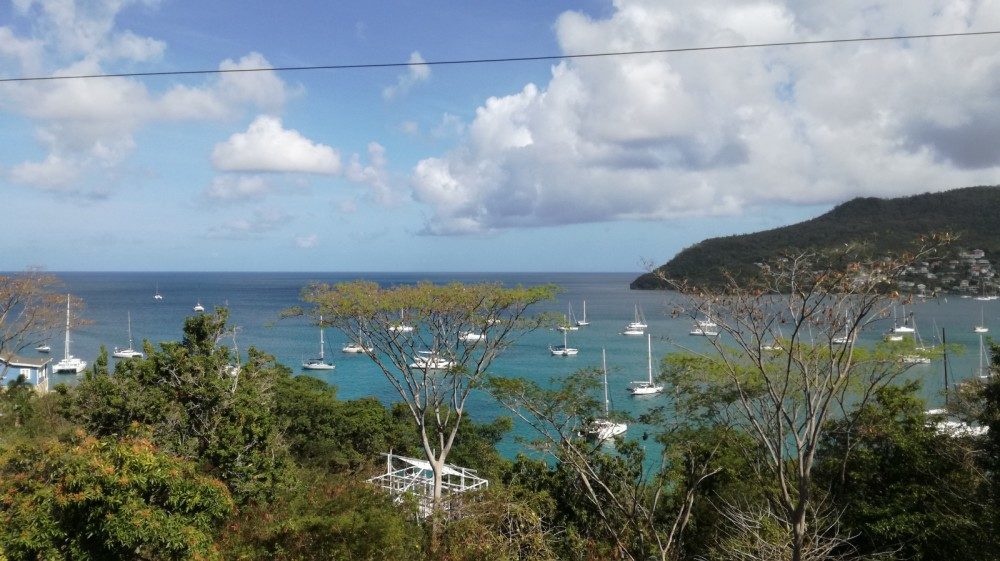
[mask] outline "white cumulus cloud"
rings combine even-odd
[[[590,222],[733,214],[754,206],[834,203],[858,195],[892,196],[997,181],[1000,169],[1000,131],[1000,53],[988,40],[970,39],[887,42],[577,59],[555,65],[546,84],[526,84],[520,91],[486,99],[452,151],[419,161],[410,175],[415,198],[432,209],[425,230],[432,234],[470,234],[502,229]],[[563,53],[580,53],[898,34],[943,33],[1000,27],[1000,10],[995,2],[915,0],[903,4],[886,0],[849,0],[832,11],[829,5],[791,0],[707,0],[703,2],[616,0],[611,14],[601,19],[570,11],[560,16],[554,26]]]
[[[274,72],[261,72],[224,74],[193,85],[174,85],[161,92],[150,91],[140,78],[115,78],[15,83],[7,84],[0,100],[4,111],[27,118],[35,128],[35,138],[46,154],[40,161],[13,162],[6,177],[22,185],[50,189],[55,185],[73,180],[76,186],[64,192],[100,191],[122,172],[122,165],[135,150],[135,134],[153,123],[175,121],[204,121],[237,118],[249,109],[277,113],[294,93]],[[12,14],[31,25],[0,27],[0,71],[12,75],[64,75],[97,74],[134,68],[121,63],[145,63],[162,58],[168,47],[164,41],[117,28],[120,12],[139,3],[155,9],[159,0],[117,0],[89,2],[66,0],[15,0]],[[270,68],[269,62],[261,54],[252,52],[236,60],[222,60],[219,69]]]
[[[385,100],[391,100],[397,97],[404,95],[418,83],[426,81],[430,78],[431,71],[429,66],[426,65],[424,60],[420,53],[415,51],[410,56],[408,63],[407,72],[399,76],[395,85],[388,86],[383,89],[382,95]]]
[[[339,152],[328,146],[311,141],[297,131],[283,128],[281,120],[274,116],[260,115],[250,124],[246,132],[233,134],[227,141],[216,145],[213,150],[212,159],[213,164],[217,169],[229,171],[278,172],[294,172],[320,174],[336,174],[341,172],[341,162]]]

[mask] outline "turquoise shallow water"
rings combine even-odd
[[[654,362],[680,345],[696,349],[707,348],[704,338],[689,337],[690,320],[669,315],[677,296],[668,292],[629,291],[628,284],[636,275],[628,273],[504,273],[500,274],[334,273],[57,273],[66,290],[87,304],[82,313],[92,323],[73,331],[72,353],[92,362],[102,343],[109,348],[127,343],[126,316],[131,313],[133,336],[138,346],[142,338],[157,342],[180,339],[184,317],[194,314],[192,307],[199,301],[208,309],[226,304],[230,309],[232,322],[240,328],[237,342],[242,351],[252,345],[269,353],[299,374],[303,358],[315,355],[319,332],[304,318],[279,320],[279,311],[299,303],[299,291],[310,282],[334,282],[365,279],[391,285],[422,281],[502,282],[506,285],[555,283],[564,289],[556,301],[539,306],[538,311],[565,312],[570,303],[579,317],[584,299],[591,325],[570,333],[570,346],[581,349],[577,357],[550,357],[547,345],[563,343],[561,333],[542,329],[524,336],[494,364],[495,373],[526,377],[543,383],[581,368],[600,366],[602,347],[607,351],[612,406],[637,415],[658,402],[655,396],[635,398],[626,393],[627,383],[646,376],[646,338],[618,335],[638,304],[643,311],[653,338]],[[971,377],[978,365],[979,337],[970,330],[983,312],[987,325],[1000,330],[1000,301],[983,302],[955,297],[917,304],[907,309],[913,311],[925,340],[933,338],[934,327],[946,329],[949,343],[963,345],[967,351],[949,359],[952,380]],[[338,387],[338,395],[346,399],[372,395],[388,403],[399,399],[392,388],[365,356],[340,354],[339,350],[347,340],[337,330],[327,330],[326,336],[336,370],[308,372]],[[933,405],[941,402],[942,360],[913,367],[908,374],[924,380],[924,396]],[[469,409],[476,420],[487,420],[506,412],[488,396],[480,394],[472,397]],[[62,356],[62,332],[52,334],[53,359]],[[518,450],[511,437],[501,447],[508,455]],[[628,434],[640,437],[643,427],[633,426]],[[55,376],[56,381],[73,381],[73,376]],[[158,301],[152,297],[157,287],[164,298]],[[864,336],[873,341],[879,334],[874,332]]]

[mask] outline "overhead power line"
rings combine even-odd
[[[929,34],[790,41],[762,43],[639,50],[556,55],[446,60],[415,62],[367,63],[272,67],[160,71],[50,76],[0,78],[0,82],[17,82],[109,78],[196,75],[262,72],[279,72],[325,70],[369,69],[420,66],[438,66],[505,63],[593,58],[726,50],[749,49],[776,47],[907,40],[1000,35],[1000,30]]]

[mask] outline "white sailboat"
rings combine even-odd
[[[637,304],[636,303],[634,311],[634,320],[627,325],[631,328],[641,329],[644,330],[649,326],[645,322],[645,318]]]
[[[158,288],[158,284],[156,284],[155,287],[154,296],[154,300],[161,300],[164,298],[163,297],[159,292]]]
[[[990,375],[989,361],[987,355],[984,344],[983,336],[979,335],[979,361],[978,376],[982,379],[988,379]]]
[[[912,317],[912,312],[907,316],[904,307],[903,312],[904,317],[903,321],[903,325],[899,325],[895,324],[895,318],[894,321],[894,326],[891,332],[898,334],[912,334],[915,330],[911,323]]]
[[[712,337],[720,335],[716,328],[712,327],[703,326],[698,323],[696,323],[691,331],[689,331],[689,335],[696,336],[701,336]]]
[[[200,303],[200,300],[198,300],[193,308],[193,311],[196,312],[200,313],[205,311],[205,307]]]
[[[134,345],[131,330],[130,312],[128,312],[127,318],[128,346],[124,348],[115,347],[112,356],[115,358],[143,358],[143,353],[134,349]]]
[[[82,372],[87,366],[87,362],[70,354],[70,295],[67,293],[66,318],[64,350],[64,358],[55,364],[53,368],[53,372],[58,373],[71,373],[76,374]]]
[[[633,395],[647,395],[659,393],[663,391],[663,385],[654,383],[653,378],[651,343],[651,335],[647,335],[647,359],[648,379],[644,381],[633,381],[628,390]]]
[[[323,323],[322,315],[319,317],[320,331],[319,356],[315,358],[311,358],[303,362],[302,368],[308,370],[331,370],[335,368],[335,365],[330,364],[325,361],[325,347]]]
[[[469,343],[476,343],[482,341],[486,339],[486,334],[473,331],[467,331],[461,333],[459,337],[462,342]]]
[[[392,325],[388,328],[390,332],[408,333],[413,331],[414,327],[406,324],[404,321],[404,311],[400,308],[400,322]]]
[[[566,316],[566,321],[561,325],[557,327],[558,330],[563,331],[575,331],[579,329],[576,323],[571,304],[568,304],[568,312]]]
[[[849,319],[848,311],[845,311],[845,315],[844,336],[833,337],[830,342],[835,345],[845,345],[852,341],[849,328],[851,323]]]
[[[582,319],[576,321],[576,325],[580,327],[587,326],[591,323],[587,320],[586,309],[586,302],[584,299],[582,310]]]
[[[989,328],[985,326],[984,315],[984,311],[981,307],[981,320],[979,324],[974,327],[973,332],[981,334],[989,332]]]
[[[645,334],[645,329],[648,327],[636,303],[635,308],[634,317],[633,321],[627,324],[621,334],[627,336],[640,336]]]
[[[368,353],[372,352],[372,348],[364,345],[360,342],[351,342],[340,349],[345,353],[352,353],[357,354]]]
[[[606,364],[606,352],[602,348],[602,360],[605,412],[605,417],[595,419],[585,427],[583,432],[587,437],[602,441],[608,440],[622,434],[627,431],[628,425],[624,423],[619,423],[610,419],[610,403],[608,393],[607,371]]]
[[[578,349],[568,347],[567,338],[567,332],[563,330],[563,344],[560,346],[549,346],[550,353],[554,356],[564,356],[562,357],[574,356],[578,354]]]
[[[438,355],[435,351],[428,351],[417,351],[416,355],[413,359],[414,362],[409,364],[410,368],[427,371],[434,370],[449,370],[457,364],[453,361]]]

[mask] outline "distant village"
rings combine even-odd
[[[948,293],[995,299],[1000,293],[1000,282],[997,278],[996,270],[982,249],[974,249],[969,251],[961,251],[954,255],[937,260],[924,261],[907,267],[898,284],[901,291],[926,296]]]

